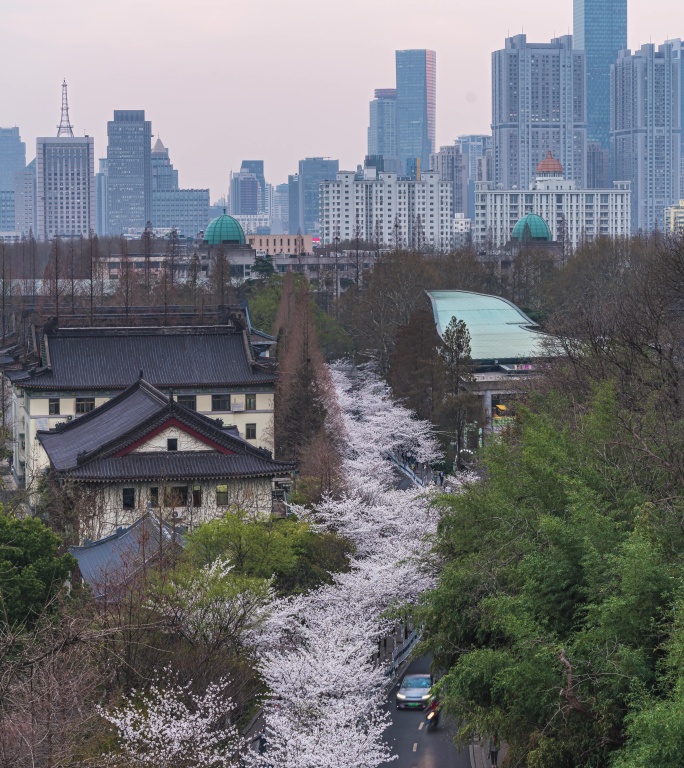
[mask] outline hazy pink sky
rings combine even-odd
[[[502,47],[506,36],[523,32],[534,42],[572,31],[572,0],[346,0],[342,3],[325,0],[189,0],[0,0],[0,126],[19,125],[29,161],[35,156],[35,137],[55,134],[59,120],[62,78],[69,83],[71,120],[78,135],[94,135],[97,157],[106,157],[106,124],[115,109],[144,109],[154,131],[169,148],[183,187],[210,187],[213,201],[227,189],[230,169],[238,170],[242,159],[264,159],[267,180],[278,184],[297,169],[297,161],[306,156],[324,155],[339,159],[342,168],[355,168],[366,152],[369,101],[375,88],[394,86],[394,49],[429,48],[437,50],[437,144],[448,144],[460,133],[490,132],[490,51]],[[629,0],[629,45],[633,50],[646,42],[684,36],[684,12],[681,0]]]

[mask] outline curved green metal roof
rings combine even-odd
[[[244,232],[239,222],[225,213],[211,221],[206,230],[204,236],[203,241],[210,245],[219,245],[223,243],[229,243],[246,244]]]
[[[512,240],[522,241],[524,238],[526,224],[529,228],[530,234],[530,239],[534,241],[542,241],[551,242],[553,238],[549,227],[545,220],[540,216],[534,213],[528,213],[515,224],[511,236]]]
[[[454,290],[450,291],[426,291],[431,302],[438,332],[441,336],[453,317],[465,322],[471,337],[471,357],[474,362],[491,361],[518,361],[546,357],[548,353],[544,349],[544,341],[552,338],[535,330],[538,325],[512,303],[500,297],[464,291]]]

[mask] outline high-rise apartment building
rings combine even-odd
[[[573,44],[576,50],[584,51],[586,65],[586,103],[587,141],[596,142],[606,151],[610,144],[610,68],[617,60],[619,52],[627,47],[627,0],[574,0]]]
[[[34,159],[23,171],[15,172],[14,179],[15,231],[20,235],[27,237],[35,231],[36,201],[36,163]]]
[[[580,188],[586,186],[585,55],[582,50],[573,50],[572,36],[568,35],[553,39],[550,43],[528,43],[525,34],[505,39],[505,48],[492,53],[492,114],[494,181],[506,189],[527,187],[533,179],[537,164],[551,151],[564,167],[566,178],[574,181]]]
[[[272,197],[271,218],[271,229],[273,234],[289,233],[289,184],[283,183],[275,186]]]
[[[632,201],[632,232],[664,229],[664,209],[675,203],[680,197],[682,110],[681,106],[682,44],[680,40],[671,40],[656,48],[653,44],[646,44],[633,54],[628,50],[621,51],[617,61],[611,68],[611,166],[614,179],[631,181]]]
[[[56,236],[63,238],[87,237],[95,222],[94,139],[90,137],[57,136],[36,138],[36,240],[50,240]]]
[[[415,172],[416,168],[429,169],[429,156],[435,149],[436,123],[436,52],[431,50],[397,50],[396,55],[396,80],[397,150],[401,174]]]
[[[25,170],[26,166],[26,148],[25,143],[21,141],[20,135],[18,127],[11,127],[7,128],[0,128],[0,191],[14,191],[14,176],[15,172],[21,172]]]
[[[383,170],[399,172],[398,163],[397,130],[397,88],[375,89],[375,98],[370,103],[370,119],[368,133],[368,156],[375,158],[382,158]]]
[[[114,110],[114,120],[107,123],[108,145],[107,150],[108,172],[108,231],[110,235],[116,236],[129,229],[143,229],[151,218],[152,173],[151,168],[151,122],[145,120],[145,110]]]
[[[430,155],[430,170],[437,171],[441,180],[448,182],[451,186],[451,214],[461,213],[466,214],[468,202],[468,177],[467,156],[463,154],[460,147],[456,144],[440,147],[439,152]]]
[[[339,169],[339,161],[321,157],[315,157],[299,160],[299,169],[297,185],[298,202],[297,213],[298,217],[297,228],[290,234],[296,234],[300,231],[304,234],[318,235],[320,228],[320,194],[321,182],[335,179]],[[292,222],[292,200],[290,200],[290,217]]]

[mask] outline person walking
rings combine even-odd
[[[491,738],[489,742],[489,752],[492,768],[496,768],[498,764],[498,755],[500,748],[500,743],[497,735],[495,733]]]

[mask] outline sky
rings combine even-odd
[[[367,151],[368,104],[376,87],[395,87],[394,50],[405,48],[431,48],[437,51],[437,146],[451,143],[461,133],[490,133],[490,55],[510,35],[526,32],[529,41],[542,42],[572,31],[572,0],[326,0],[0,0],[0,126],[19,126],[29,160],[35,156],[35,137],[55,135],[60,115],[62,79],[68,81],[70,114],[75,134],[95,136],[96,157],[106,157],[106,124],[115,109],[144,109],[154,132],[168,148],[182,188],[210,188],[213,202],[227,190],[230,170],[238,171],[243,159],[264,159],[267,182],[280,183],[297,170],[298,160],[309,155],[339,158],[341,168],[355,169]],[[647,42],[660,43],[669,38],[684,37],[684,8],[680,0],[629,0],[628,43],[632,50]]]

